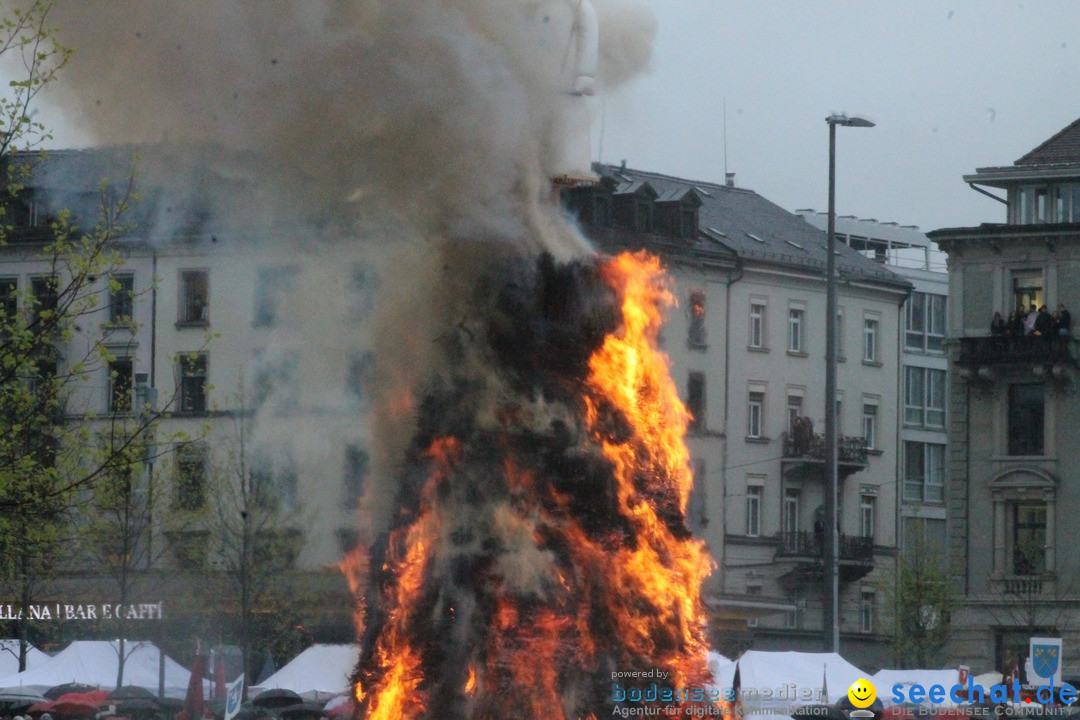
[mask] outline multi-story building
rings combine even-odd
[[[668,261],[681,305],[671,316],[665,338],[675,377],[695,418],[690,443],[698,479],[691,521],[720,564],[710,589],[717,616],[749,618],[749,627],[724,639],[732,646],[819,650],[823,647],[822,621],[825,468],[822,430],[825,411],[825,234],[752,191],[734,186],[689,181],[648,172],[603,166],[599,186],[577,190],[569,205],[602,248],[647,247]],[[907,281],[854,249],[842,246],[840,252],[838,410],[840,442],[841,622],[845,653],[871,667],[890,661],[880,616],[883,583],[891,577],[896,545],[896,451],[901,307],[911,288]]]
[[[944,253],[916,227],[840,215],[834,224],[837,239],[910,281],[914,289],[904,307],[898,343],[901,353],[900,412],[898,447],[897,496],[899,547],[914,557],[927,553],[940,557],[944,552],[946,535],[945,468],[947,445],[945,392],[948,366],[945,350],[948,280]],[[827,229],[827,214],[798,209],[797,214],[819,229]],[[864,418],[868,443],[877,435],[869,429],[877,422],[873,408],[868,408]]]
[[[952,369],[948,389],[949,448],[947,465],[948,539],[952,581],[963,602],[953,621],[950,656],[975,668],[1022,669],[1030,635],[1064,636],[1066,649],[1080,641],[1080,564],[1068,548],[1072,518],[1080,511],[1080,490],[1072,480],[1080,466],[1080,448],[1070,440],[1070,430],[1080,423],[1075,344],[1071,336],[1047,332],[990,337],[993,313],[1046,305],[1051,313],[1080,307],[1080,119],[1008,166],[981,168],[963,180],[1006,205],[1004,222],[937,230],[927,234],[948,253],[950,289],[948,355]],[[1075,676],[1080,666],[1075,652],[1064,651],[1064,676]]]
[[[286,226],[273,231],[209,223],[200,215],[197,199],[182,207],[145,181],[141,196],[110,230],[125,229],[110,243],[120,259],[105,264],[109,275],[89,278],[81,293],[98,298],[78,320],[66,349],[68,365],[87,357],[66,405],[67,416],[88,423],[95,438],[102,424],[129,425],[147,400],[159,410],[158,443],[142,478],[132,560],[131,601],[162,601],[173,638],[206,631],[207,603],[228,616],[238,612],[238,593],[214,587],[235,578],[239,532],[250,512],[267,512],[267,495],[274,496],[272,516],[251,530],[252,557],[273,547],[275,567],[289,570],[271,578],[250,569],[247,579],[256,614],[264,618],[285,595],[296,599],[298,621],[319,638],[343,640],[353,638],[352,599],[335,564],[360,541],[357,516],[369,465],[367,446],[372,359],[368,329],[376,271],[360,249],[344,243],[316,245]],[[112,187],[124,187],[132,151],[53,152],[35,171],[7,220],[13,225],[0,252],[0,280],[13,314],[18,291],[29,288],[35,296],[51,274],[65,274],[40,253],[50,238],[50,211],[69,208],[84,227],[96,223],[103,196],[93,190],[110,173]],[[114,579],[86,572],[77,566],[56,585],[40,589],[46,599],[97,602],[117,596]],[[189,177],[190,165],[177,161],[171,180],[212,195],[222,177]],[[252,477],[248,497],[240,497],[239,476]]]

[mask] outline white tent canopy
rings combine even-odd
[[[904,697],[908,698],[908,691],[911,685],[918,684],[928,691],[933,685],[941,685],[947,693],[942,703],[932,703],[936,706],[955,707],[956,703],[951,700],[948,694],[950,689],[959,682],[959,674],[956,668],[938,670],[930,669],[923,670],[917,669],[894,670],[890,669],[882,669],[870,679],[877,691],[877,696],[886,707],[892,705],[893,687],[898,684],[903,686]]]
[[[19,655],[19,640],[0,640],[0,677],[5,677],[18,673]],[[28,670],[36,667],[49,660],[50,656],[34,647],[30,646],[27,648],[26,665]],[[0,685],[0,687],[7,687],[4,685]]]
[[[349,691],[350,685],[349,677],[358,662],[359,648],[356,644],[333,645],[329,644],[317,644],[308,648],[260,684],[250,688],[250,695],[254,698],[258,693],[271,689],[288,689],[310,699],[319,696],[335,695]]]
[[[738,659],[738,666],[741,698],[744,711],[757,709],[767,711],[773,709],[784,711],[796,706],[821,702],[823,686],[827,686],[828,702],[835,702],[845,695],[851,684],[868,675],[835,653],[776,652],[749,650]]]
[[[79,682],[105,689],[115,689],[119,662],[119,643],[114,641],[76,641],[47,661],[23,672],[0,677],[0,687],[25,686],[43,690],[68,682]],[[159,650],[150,642],[126,641],[125,650],[124,684],[142,687],[156,693],[159,683]],[[165,661],[165,694],[169,697],[183,698],[186,693],[190,672],[166,656]]]

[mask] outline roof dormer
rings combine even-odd
[[[655,200],[655,228],[658,233],[674,237],[693,239],[698,236],[699,216],[699,209],[702,205],[703,201],[698,192],[691,188],[679,188],[664,192]]]
[[[612,199],[613,203],[614,226],[641,232],[652,232],[654,228],[654,204],[659,195],[647,181],[635,180],[622,183],[615,188]]]

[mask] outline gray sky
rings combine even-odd
[[[751,189],[787,209],[827,209],[828,130],[824,118],[834,111],[865,115],[877,123],[876,128],[837,128],[837,213],[919,226],[924,230],[1004,221],[1004,206],[971,190],[960,178],[980,167],[1009,164],[1080,116],[1080,1],[1066,0],[642,0],[654,10],[659,27],[652,74],[605,103],[603,134],[593,133],[602,160],[694,179],[724,181],[724,102],[727,107],[727,170],[736,173],[736,184]]]
[[[933,228],[1002,221],[1004,207],[967,188],[960,176],[983,166],[1009,164],[1080,115],[1080,1],[1071,0],[639,0],[653,9],[659,26],[651,74],[606,100],[593,137],[596,155],[604,161],[701,180],[724,181],[724,105],[726,100],[727,171],[736,172],[736,181],[789,210],[827,207],[827,115],[833,112],[863,114],[879,124],[873,129],[838,128],[838,213]],[[45,108],[47,120],[56,127],[56,146],[84,145],[88,141]]]

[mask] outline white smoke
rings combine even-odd
[[[548,181],[559,146],[575,0],[285,0],[235,1],[56,0],[52,19],[76,54],[59,79],[60,95],[81,126],[103,144],[165,144],[173,151],[209,147],[215,175],[231,172],[246,192],[244,200],[221,193],[202,199],[209,215],[235,216],[267,228],[320,219],[308,236],[378,248],[374,261],[381,277],[379,316],[369,342],[378,355],[374,461],[376,483],[394,476],[394,464],[415,423],[410,398],[444,360],[434,342],[454,318],[455,298],[465,294],[485,261],[465,238],[504,241],[526,252],[546,250],[563,260],[589,251],[586,243],[560,212]],[[599,24],[598,94],[630,80],[647,68],[656,26],[650,13],[634,0],[593,0]],[[330,314],[321,294],[296,293],[297,316],[318,319],[304,325],[309,347],[339,346],[343,324]],[[159,163],[152,182],[164,182],[170,163]],[[376,501],[390,502],[393,492],[375,486]],[[246,159],[240,168],[222,169],[233,157]],[[198,187],[174,191],[198,198]],[[320,284],[308,275],[304,287]]]

